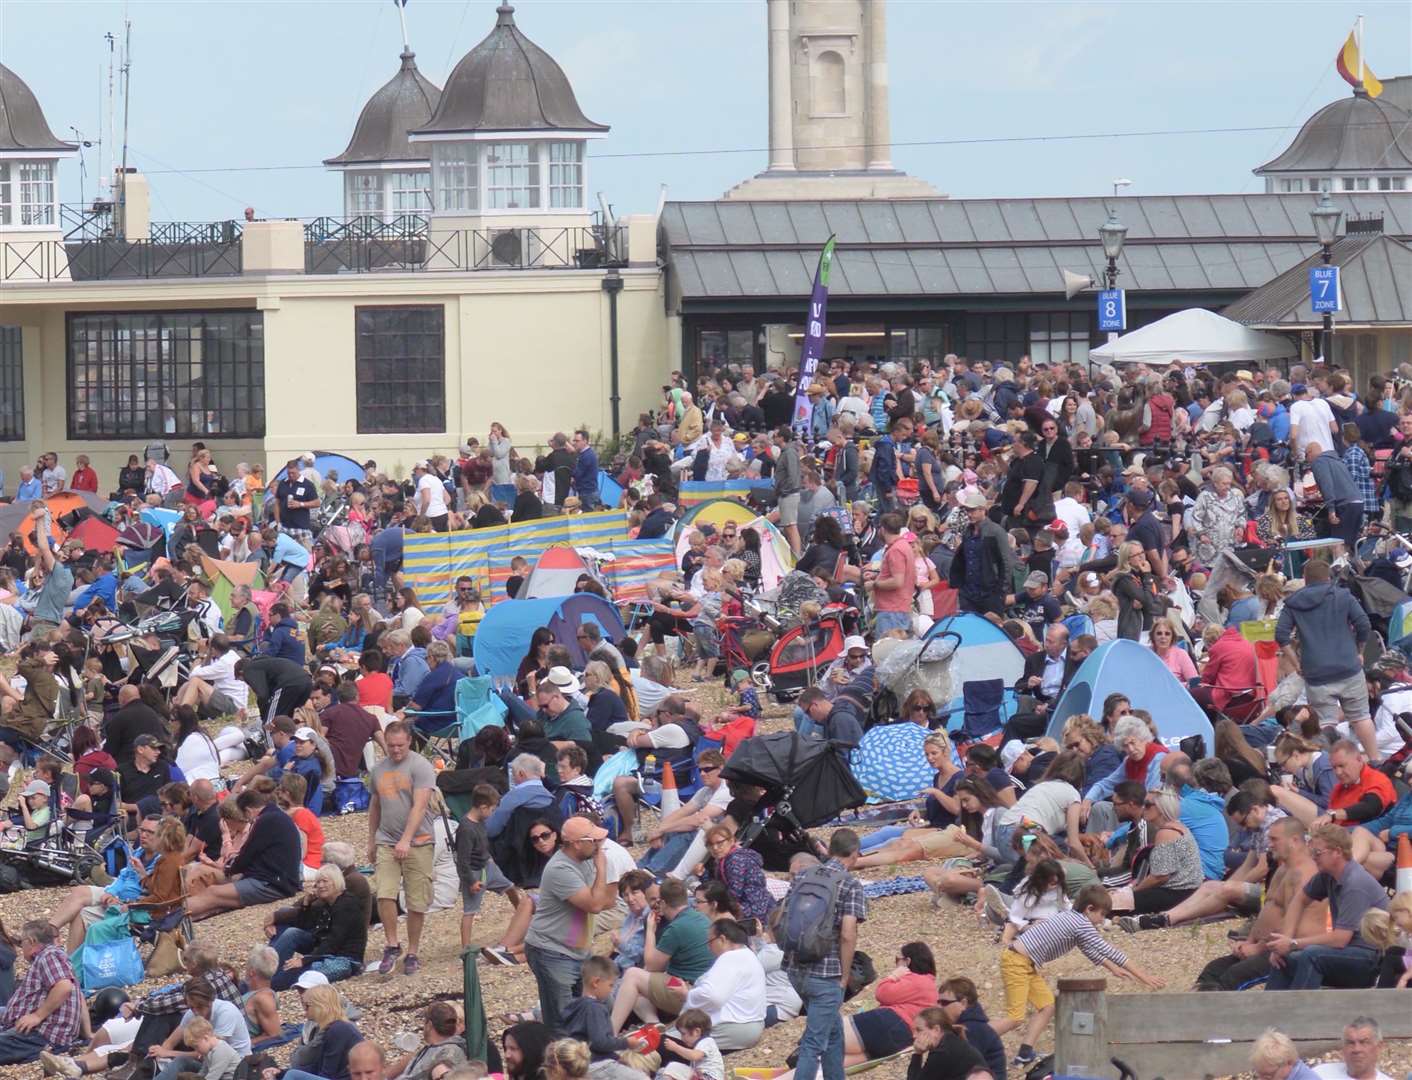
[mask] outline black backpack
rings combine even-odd
[[[837,909],[841,889],[848,873],[840,868],[822,865],[810,869],[796,876],[785,901],[778,931],[778,942],[783,952],[798,963],[808,965],[823,960],[838,946]]]
[[[1387,469],[1387,488],[1396,500],[1403,502],[1412,502],[1412,461],[1404,458],[1399,458]]]

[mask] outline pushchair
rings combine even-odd
[[[816,685],[829,665],[843,655],[845,638],[856,629],[858,609],[848,604],[829,604],[816,620],[798,625],[782,633],[770,649],[768,659],[754,664],[751,677],[759,688],[770,693],[778,703],[791,701],[806,689]]]
[[[864,805],[868,797],[833,744],[822,740],[807,739],[790,730],[756,736],[742,741],[727,761],[721,774],[726,782],[764,789],[757,806],[765,811],[742,832],[741,843],[760,852],[768,869],[787,869],[791,853],[814,850],[805,829],[833,820],[843,811]]]
[[[118,819],[111,817],[103,821],[94,821],[89,829],[82,831],[64,814],[56,812],[46,828],[44,836],[37,840],[24,839],[14,844],[0,844],[0,893],[28,887],[39,887],[61,884],[86,884],[92,870],[104,865],[102,849],[117,831]]]

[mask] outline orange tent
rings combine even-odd
[[[81,494],[74,492],[61,492],[42,500],[48,505],[51,516],[51,535],[57,543],[62,543],[66,537],[66,533],[60,526],[58,522],[61,517],[77,509],[89,507],[89,503]],[[28,511],[14,529],[22,536],[27,553],[32,555],[37,553],[32,538],[35,527],[33,511]]]

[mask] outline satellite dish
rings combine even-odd
[[[1065,299],[1071,299],[1080,292],[1095,287],[1096,281],[1090,276],[1078,274],[1064,268],[1062,275],[1064,286]]]

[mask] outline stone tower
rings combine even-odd
[[[732,189],[725,197],[742,199],[935,197],[938,193],[926,183],[899,172],[892,167],[886,48],[886,0],[766,0],[768,21],[769,161],[766,171]]]

